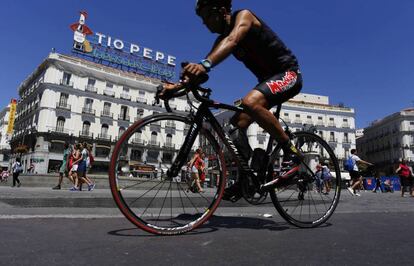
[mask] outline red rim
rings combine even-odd
[[[173,235],[186,233],[197,228],[209,219],[217,208],[221,201],[221,199],[224,193],[226,176],[226,166],[224,162],[224,155],[218,145],[214,138],[211,134],[205,134],[208,136],[214,141],[215,151],[217,150],[219,161],[222,171],[222,177],[219,183],[218,193],[215,196],[214,204],[208,210],[207,214],[193,225],[188,227],[188,230],[177,231],[171,230],[157,230],[150,226],[146,225],[147,223],[132,212],[127,205],[118,191],[116,179],[116,166],[119,152],[124,143],[136,129],[146,122],[155,118],[160,118],[157,120],[161,120],[167,116],[170,120],[174,120],[171,118],[176,118],[175,120],[180,121],[185,123],[186,118],[175,115],[163,114],[158,114],[156,115],[150,116],[134,123],[131,127],[130,126],[117,142],[112,154],[109,169],[109,180],[111,192],[116,205],[127,219],[139,228],[152,234],[165,235]]]

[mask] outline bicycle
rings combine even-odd
[[[282,165],[283,153],[279,144],[270,137],[265,151],[267,160],[263,167],[254,171],[217,120],[212,111],[220,109],[243,112],[243,108],[216,102],[210,99],[211,89],[189,84],[186,87],[172,92],[168,98],[164,98],[164,103],[167,113],[147,116],[136,122],[125,131],[116,144],[111,159],[109,171],[110,188],[116,205],[128,220],[138,227],[150,233],[162,235],[173,235],[186,233],[200,226],[210,218],[220,203],[226,184],[227,167],[238,167],[243,187],[243,197],[250,203],[259,202],[268,193],[276,209],[287,222],[298,227],[309,228],[318,226],[326,222],[332,215],[339,201],[341,184],[340,169],[332,148],[318,135],[305,131],[292,132],[284,121],[285,130],[298,150],[304,155],[301,165],[292,169],[288,169]],[[206,163],[208,188],[205,188],[203,193],[189,191],[186,182],[187,163],[197,148],[201,148],[208,159]],[[328,166],[331,172],[336,173],[332,181],[331,194],[318,193],[315,187],[315,173],[316,165],[322,162]],[[162,153],[163,160],[154,171],[154,175],[129,178],[128,172],[137,160],[160,158]],[[174,113],[169,104],[170,99],[186,96],[190,104],[190,112],[185,114]],[[161,149],[161,143],[157,142],[158,132],[167,137]],[[179,148],[171,143],[172,135],[176,143],[183,143]],[[284,179],[293,171],[297,172],[292,179]],[[279,118],[281,104],[274,114]],[[199,104],[194,104],[194,98]]]

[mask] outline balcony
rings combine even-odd
[[[113,113],[112,113],[108,111],[102,111],[101,113],[101,117],[105,117],[110,118],[112,119],[113,117]]]
[[[339,141],[335,138],[330,138],[328,141],[328,143],[336,143]]]
[[[118,120],[125,121],[126,121],[130,122],[130,118],[129,115],[125,115],[121,114],[118,116]]]
[[[138,116],[134,118],[134,122],[136,122],[143,118],[143,116]]]
[[[93,133],[90,132],[85,130],[86,131],[80,131],[79,133],[79,137],[84,138],[93,139]]]
[[[168,149],[170,150],[175,149],[175,144],[171,143],[165,143],[163,146],[163,148]]]
[[[87,86],[86,84],[85,91],[96,93],[97,93],[97,88],[92,85],[88,84]]]
[[[133,144],[145,145],[145,141],[143,139],[139,138],[132,138],[131,141],[132,145]]]
[[[111,97],[115,97],[115,91],[109,89],[105,89],[104,91],[104,95],[110,96]]]
[[[127,100],[131,100],[131,96],[129,94],[125,93],[121,93],[120,98],[123,99]]]
[[[59,83],[59,84],[64,86],[73,87],[74,85],[74,83],[67,80],[63,80],[61,79]]]
[[[147,100],[146,99],[142,97],[138,97],[137,100],[137,102],[145,104],[147,104]]]
[[[343,142],[343,144],[351,144],[351,141],[348,139],[344,139]]]
[[[62,127],[49,127],[48,130],[49,133],[55,133],[68,135],[70,134],[70,130],[68,129],[66,129]]]
[[[71,108],[71,105],[67,104],[67,102],[59,101],[61,102],[57,102],[56,104],[56,108],[59,109],[69,110],[70,112]]]
[[[154,147],[160,147],[160,142],[154,141],[151,140],[148,144],[149,146]]]
[[[101,133],[100,135],[99,133],[97,139],[100,140],[111,141],[111,136],[109,134]]]
[[[350,124],[348,123],[343,123],[342,126],[342,128],[350,128]]]
[[[90,108],[86,107],[82,109],[82,113],[85,114],[95,115],[96,111],[97,110]]]
[[[331,122],[329,122],[328,125],[330,127],[336,127],[335,123]]]

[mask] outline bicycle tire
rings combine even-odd
[[[211,174],[217,176],[216,184],[205,193],[194,193],[184,190],[185,185],[178,176],[169,179],[161,164],[154,179],[141,177],[141,180],[132,180],[123,176],[123,163],[125,168],[130,167],[131,157],[128,158],[128,165],[123,161],[125,149],[133,155],[131,139],[135,133],[141,132],[141,138],[146,127],[160,124],[160,131],[166,132],[166,123],[175,123],[177,132],[183,130],[182,136],[185,137],[185,125],[191,126],[193,122],[189,117],[173,114],[157,114],[139,120],[127,129],[116,144],[112,154],[109,171],[109,182],[112,195],[117,206],[127,219],[139,228],[153,234],[164,235],[174,235],[186,233],[198,227],[208,220],[217,208],[223,195],[226,182],[224,156],[216,140],[208,129],[202,128],[197,135],[205,137],[204,141],[212,146],[210,154],[216,154],[208,160],[211,164]],[[151,189],[142,194],[148,187],[160,187],[154,196],[155,190]],[[170,203],[170,210],[163,211],[165,202],[166,209]],[[162,189],[166,183],[169,190]],[[158,219],[154,219],[158,212]],[[192,204],[195,209],[190,209]],[[141,148],[145,151],[145,145]],[[176,149],[176,153],[180,150]]]
[[[279,213],[287,222],[298,227],[305,228],[309,228],[316,227],[324,223],[331,217],[335,210],[340,199],[341,185],[341,178],[339,165],[336,157],[331,147],[322,138],[315,134],[302,131],[293,133],[292,143],[305,155],[305,161],[301,165],[301,171],[298,176],[277,188],[270,190],[269,194],[275,207]],[[317,176],[314,171],[315,167],[315,163],[323,161],[328,167],[331,173],[336,173],[332,178],[332,187],[330,191],[322,192],[321,187],[316,187]],[[282,157],[280,148],[272,152],[271,163],[273,173],[275,168],[280,167],[280,162]],[[309,213],[306,215],[302,215],[302,210],[307,207]],[[300,213],[296,213],[296,210],[300,210]],[[305,162],[309,167],[305,167]]]

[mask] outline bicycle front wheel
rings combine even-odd
[[[217,142],[209,130],[201,128],[188,153],[183,156],[178,155],[185,141],[188,132],[193,123],[190,118],[174,114],[157,114],[143,119],[135,123],[121,136],[114,149],[111,159],[109,174],[111,191],[116,204],[127,219],[140,228],[150,233],[166,235],[182,234],[196,228],[208,220],[218,206],[224,191],[225,183],[223,154]],[[198,147],[204,152],[204,171],[195,170],[187,166]]]
[[[274,189],[269,192],[273,203],[277,210],[284,219],[295,226],[307,228],[308,227],[316,227],[327,221],[333,213],[339,201],[341,188],[341,180],[339,164],[331,147],[321,138],[313,133],[305,132],[295,132],[291,141],[296,147],[304,155],[304,159],[300,166],[296,176],[288,180],[284,180]],[[272,152],[272,167],[271,172],[274,177],[282,175],[285,169],[282,164],[283,152],[279,149]]]

